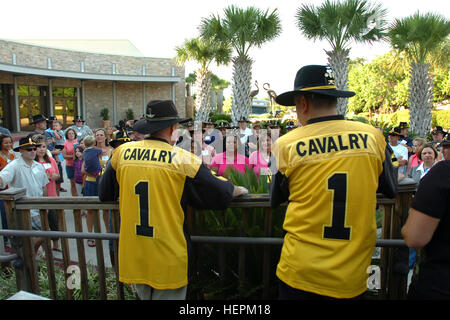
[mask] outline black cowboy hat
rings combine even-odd
[[[447,134],[446,140],[445,138],[443,141],[441,141],[440,146],[450,146],[450,134]]]
[[[392,136],[402,136],[401,133],[401,128],[399,127],[394,127],[390,132],[389,130],[389,135]]]
[[[332,71],[329,66],[321,65],[307,65],[298,70],[294,83],[294,90],[283,93],[277,96],[276,101],[278,104],[286,106],[295,106],[294,96],[300,93],[310,92],[335,97],[351,97],[355,95],[355,93],[351,91],[336,90],[335,80],[332,75]]]
[[[230,128],[230,125],[228,121],[222,120],[217,120],[215,124],[215,126],[217,129],[226,128]]]
[[[35,124],[39,122],[46,121],[47,121],[47,119],[44,115],[40,114],[32,116],[33,120],[30,124]]]
[[[432,130],[432,134],[436,134],[441,133],[445,135],[446,133],[443,129],[443,127],[441,126],[437,126]]]
[[[31,136],[26,136],[28,137],[24,137],[19,140],[19,146],[13,149],[15,152],[19,152],[19,149],[23,148],[32,147],[36,147],[36,143],[32,141],[32,140]]]
[[[54,116],[49,116],[47,120],[46,118],[47,123],[50,123],[58,119]]]
[[[179,123],[184,123],[193,119],[189,118],[180,118],[174,103],[170,100],[151,100],[147,105],[147,112],[145,116],[144,122],[140,124],[140,131],[136,130],[137,131],[146,134],[151,134],[166,128],[174,124]]]
[[[84,123],[86,121],[82,119],[81,116],[76,116],[73,121],[74,123],[78,121],[80,121]]]
[[[447,134],[447,136],[444,140],[443,139],[439,145],[442,147],[445,147],[450,146],[450,134]]]
[[[400,121],[399,126],[401,129],[408,128],[409,128],[409,126],[407,122],[401,122]]]
[[[121,145],[122,144],[128,142],[132,141],[131,140],[128,135],[127,131],[122,126],[122,130],[118,132],[113,140],[109,141],[109,145],[113,147],[114,149]]]
[[[184,126],[185,127],[195,126],[194,125],[194,121],[190,120],[183,124]]]
[[[133,124],[132,131],[135,131],[142,134],[146,134],[147,126],[147,121],[144,119],[140,119]]]

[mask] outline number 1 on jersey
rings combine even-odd
[[[327,184],[328,190],[333,190],[332,222],[332,226],[324,226],[323,234],[323,238],[331,239],[346,240],[350,240],[350,232],[351,228],[345,226],[346,215],[347,207],[346,209],[347,195],[347,173],[335,173],[327,180]]]
[[[148,185],[149,185],[148,181],[141,181],[135,185],[135,192],[139,197],[139,207],[140,221],[140,225],[136,225],[136,234],[140,236],[153,237],[153,227],[149,225],[149,192]]]

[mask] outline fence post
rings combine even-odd
[[[28,238],[22,237],[11,237],[10,240],[12,252],[18,255],[19,257],[13,264],[16,274],[16,281],[18,290],[22,290],[32,292],[33,290],[32,279],[30,278],[36,276],[35,272],[30,270],[25,266],[29,265],[25,261],[24,242]],[[8,229],[15,230],[23,229],[21,222],[23,220],[18,217],[15,207],[16,200],[23,198],[26,193],[26,188],[14,188],[12,187],[0,192],[0,199],[4,200],[5,209],[8,227]]]
[[[396,249],[391,249],[393,253],[391,256],[392,260],[390,265],[391,265],[388,293],[389,299],[406,299],[407,291],[407,279],[409,270],[408,266],[409,262],[409,248],[394,248]],[[391,235],[392,239],[402,239],[401,230],[407,219],[412,199],[412,196],[416,189],[416,183],[399,185],[399,191],[396,200],[394,213],[392,218],[391,231]]]

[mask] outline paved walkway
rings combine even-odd
[[[97,265],[96,247],[89,247],[87,244],[87,240],[84,240],[85,248],[86,263],[90,264]],[[65,210],[66,227],[68,232],[75,232],[74,217],[72,210]],[[75,239],[69,239],[70,260],[74,262],[78,262],[78,257],[76,241]],[[111,267],[110,257],[109,250],[109,240],[102,240],[104,257],[105,267]],[[71,197],[70,186],[70,182],[67,176],[64,163],[63,164],[63,169],[64,181],[61,186],[68,191],[61,193],[61,196],[67,196]],[[18,147],[18,140],[22,137],[27,135],[27,132],[21,132],[19,133],[13,134],[14,138],[14,147]],[[100,211],[100,216],[101,228],[102,232],[107,232],[103,221],[102,211]],[[86,220],[86,217],[82,217],[83,228],[83,232],[88,232]],[[62,259],[62,252],[53,251],[54,257],[57,259]],[[61,242],[60,240],[60,248],[61,246]]]
[[[96,265],[97,261],[96,248],[94,247],[89,247],[87,244],[87,240],[84,240],[85,248],[86,263]],[[68,232],[75,232],[74,216],[72,210],[65,210],[66,227]],[[76,240],[74,239],[69,239],[70,257],[71,261],[78,262],[78,258]],[[105,267],[111,267],[109,251],[109,240],[102,240],[104,257]],[[66,175],[65,171],[65,167],[63,164],[64,177],[64,181],[61,186],[68,191],[60,194],[63,196],[71,196],[70,187],[70,182]],[[103,221],[102,211],[100,211],[100,220],[101,228],[102,232],[107,232]],[[83,228],[83,232],[88,232],[86,220],[86,217],[82,217]],[[55,258],[62,258],[62,252],[53,251]]]

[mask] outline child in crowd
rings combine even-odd
[[[56,148],[61,149],[64,147],[65,140],[64,136],[64,132],[62,129],[62,125],[60,121],[58,120],[54,120],[52,124],[52,134],[54,138],[55,146]]]
[[[83,158],[83,153],[84,149],[81,145],[77,145],[75,148],[75,158],[73,162],[74,172],[74,178],[76,187],[78,194],[78,195],[82,195],[82,191],[84,186],[85,180],[85,176],[82,172],[82,166],[84,161]],[[87,214],[86,210],[82,210],[82,216],[87,216]]]
[[[85,146],[85,150],[83,152],[84,165],[84,169],[86,172],[88,174],[95,177],[99,175],[102,169],[100,163],[100,158],[102,154],[102,150],[94,147],[96,141],[94,136],[86,136],[83,140]]]
[[[82,146],[78,145],[75,149],[75,158],[73,162],[74,164],[74,177],[78,194],[80,195],[82,194],[82,190],[84,183],[84,178],[82,173],[83,157],[83,153],[84,149]]]

